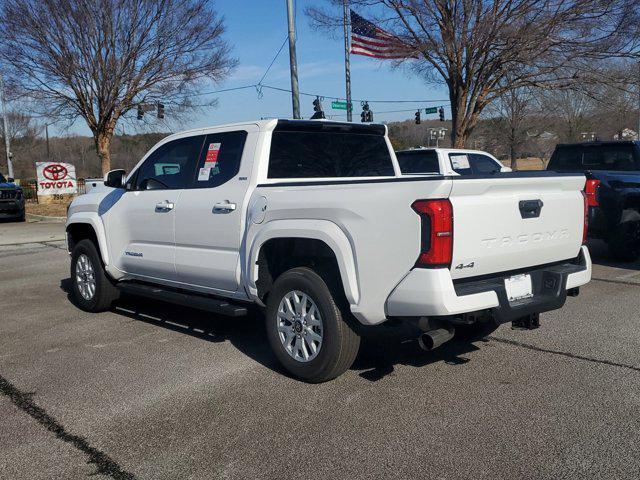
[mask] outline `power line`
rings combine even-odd
[[[286,44],[288,40],[288,36],[285,36],[284,40],[274,57],[261,78],[258,83],[258,85],[261,85],[263,80],[264,80],[273,65],[284,47]]]
[[[358,99],[352,99],[352,103],[362,102],[375,103],[440,103],[449,101],[449,99],[418,100],[380,100]],[[299,92],[300,96],[301,95],[312,97],[317,97],[334,99],[339,100],[346,100],[346,98],[337,96],[327,95],[323,95],[315,93],[311,93]],[[273,86],[264,84],[261,86],[268,89],[290,93],[291,91],[288,89]]]

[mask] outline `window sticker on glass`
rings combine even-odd
[[[467,155],[450,155],[451,162],[454,170],[459,169],[469,169],[470,167],[469,160]]]
[[[211,168],[209,167],[205,167],[199,169],[198,181],[208,181],[210,177]]]
[[[204,167],[206,168],[208,167],[212,168],[217,166],[219,151],[220,151],[221,143],[210,143],[208,147],[207,153],[206,155]]]

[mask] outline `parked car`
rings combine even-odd
[[[546,169],[558,172],[582,173],[586,175],[585,193],[588,201],[589,221],[589,237],[604,240],[608,245],[612,254],[616,259],[629,262],[637,259],[640,255],[640,143],[631,141],[613,141],[566,144],[558,144]]]
[[[384,126],[320,121],[271,120],[194,130],[169,136],[153,147],[128,176],[120,169],[108,173],[104,187],[75,198],[69,209],[66,227],[71,262],[72,296],[82,309],[92,312],[108,309],[121,291],[233,316],[243,316],[251,303],[264,308],[267,336],[276,357],[289,372],[305,381],[320,382],[335,378],[352,365],[360,344],[360,325],[378,325],[390,320],[409,320],[425,332],[417,338],[424,349],[434,348],[453,337],[455,327],[479,328],[511,321],[522,327],[537,327],[538,313],[562,307],[568,295],[578,295],[578,287],[591,280],[591,262],[583,243],[584,223],[583,175],[542,172],[464,177],[402,176]]]
[[[474,150],[419,147],[419,148],[397,151],[396,156],[403,175],[439,174],[444,175],[481,175],[494,174],[500,172],[512,172],[511,168],[505,166],[493,156],[486,152]]]
[[[25,220],[25,202],[22,188],[19,185],[15,184],[13,178],[5,178],[0,172],[0,219],[13,219],[22,222]]]

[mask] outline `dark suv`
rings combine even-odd
[[[0,172],[0,219],[14,219],[20,221],[25,221],[25,204],[23,192],[21,187],[15,184],[12,178],[6,179]]]
[[[623,261],[633,261],[640,256],[640,143],[631,141],[613,141],[609,142],[594,142],[557,145],[546,169],[561,172],[584,172],[586,176],[585,192],[589,211],[589,237],[602,239],[607,242],[614,257]]]

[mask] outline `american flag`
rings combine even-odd
[[[383,59],[400,59],[414,56],[407,49],[406,45],[400,40],[374,24],[360,16],[352,10],[350,11],[351,27],[351,54],[360,55]]]

